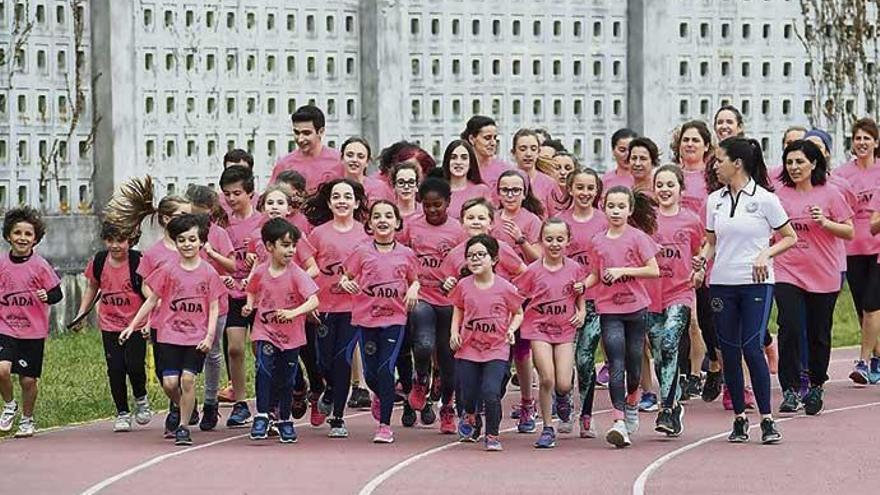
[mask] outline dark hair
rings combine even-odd
[[[806,159],[815,165],[810,177],[810,181],[813,186],[825,184],[827,179],[827,162],[824,155],[816,144],[808,140],[797,140],[789,144],[783,152],[783,166],[779,178],[784,185],[788,187],[796,187],[788,171],[786,164],[787,158],[789,154],[796,151],[800,151],[805,155]]]
[[[493,268],[496,261],[497,261],[500,249],[498,241],[490,235],[486,234],[479,234],[470,238],[466,241],[464,253],[465,260],[468,260],[468,251],[473,245],[482,244],[486,249],[492,261]],[[471,275],[471,273],[466,264],[465,264],[461,271],[461,278]]]
[[[264,244],[271,244],[288,236],[289,235],[291,240],[295,245],[301,238],[302,234],[298,228],[285,219],[281,218],[274,218],[267,221],[261,228],[261,238]]]
[[[198,236],[202,243],[207,242],[209,226],[207,216],[203,215],[184,214],[173,218],[167,225],[168,234],[171,239],[176,240],[177,237],[193,228],[197,228]]]
[[[417,179],[420,177],[420,171],[419,167],[411,163],[407,162],[400,162],[395,164],[390,173],[389,178],[392,188],[395,186],[395,182],[398,175],[400,171],[405,170],[411,170],[415,172]]]
[[[391,207],[398,221],[398,225],[395,231],[401,231],[403,228],[404,219],[397,205],[390,201],[384,199],[380,199],[373,202],[370,206],[367,218],[364,222],[364,229],[367,234],[374,235],[368,221],[372,218],[373,210],[379,205],[387,205]]]
[[[451,189],[449,183],[440,178],[428,177],[420,184],[418,191],[418,195],[421,200],[429,192],[435,192],[448,202],[451,198]]]
[[[685,132],[691,129],[695,129],[698,133],[706,146],[706,153],[704,153],[703,159],[705,160],[706,156],[712,152],[712,135],[706,123],[700,120],[694,120],[684,123],[676,133],[672,148],[675,163],[681,163],[680,152],[681,141]]]
[[[769,180],[762,149],[759,142],[752,138],[734,137],[730,137],[719,143],[719,147],[723,149],[731,160],[739,160],[742,162],[744,171],[759,185],[772,192],[774,189]]]
[[[475,206],[482,206],[486,208],[488,212],[490,219],[494,221],[495,213],[495,208],[491,201],[486,198],[482,197],[475,197],[477,198],[472,198],[464,202],[459,213],[459,217],[463,220],[464,212]]]
[[[567,222],[562,219],[558,217],[553,216],[548,218],[543,221],[541,227],[540,232],[540,236],[543,237],[544,231],[546,227],[553,225],[561,225],[565,226],[568,237],[571,238],[571,229]]]
[[[852,132],[851,134],[854,139],[856,132],[860,130],[872,136],[875,142],[880,142],[880,131],[876,122],[870,118],[861,118],[852,124]],[[875,148],[874,153],[875,157],[880,155],[880,146]]]
[[[188,188],[186,193],[186,197],[193,205],[207,209],[211,220],[220,224],[227,224],[228,220],[227,213],[219,206],[219,197],[216,191],[208,186],[191,184]]]
[[[566,148],[560,140],[552,139],[548,139],[539,145],[542,147],[549,147],[553,149],[557,153],[566,152]]]
[[[651,161],[652,168],[659,165],[659,151],[657,146],[650,138],[644,137],[635,137],[629,142],[627,160],[633,149],[638,147],[646,149],[649,153]]]
[[[252,154],[245,150],[236,148],[226,152],[223,158],[223,164],[225,169],[227,163],[231,163],[240,165],[240,162],[245,162],[250,169],[253,170],[254,164],[254,159]]]
[[[475,115],[468,120],[465,128],[460,135],[460,139],[467,140],[472,137],[476,137],[484,127],[491,126],[497,126],[496,122],[492,118],[481,115]]]
[[[512,139],[512,145],[511,149],[515,150],[517,144],[520,139],[527,137],[534,137],[540,148],[540,137],[536,132],[531,129],[525,128],[520,128],[514,135]]]
[[[456,139],[449,143],[445,150],[441,166],[443,176],[447,181],[451,179],[450,167],[451,155],[458,147],[464,147],[468,153],[469,159],[469,168],[466,177],[467,180],[473,184],[479,184],[483,183],[475,151],[473,147],[467,140],[461,139]]]
[[[238,165],[226,168],[221,175],[219,182],[221,190],[228,186],[233,185],[237,183],[241,183],[244,190],[248,194],[253,193],[255,188],[253,172],[246,167]]]
[[[410,147],[418,147],[416,144],[403,140],[391,144],[380,152],[378,166],[381,175],[388,176],[391,172],[394,165],[398,163],[397,156],[403,150]]]
[[[539,142],[543,147],[549,141],[553,140],[552,136],[548,130],[544,128],[534,128],[533,131],[540,137]],[[560,141],[554,141],[558,143]]]
[[[317,106],[311,105],[307,105],[297,108],[296,110],[291,116],[291,120],[293,124],[311,122],[317,132],[325,127],[325,118],[324,114]]]
[[[524,198],[522,201],[522,207],[540,217],[543,216],[544,209],[539,200],[534,196],[529,179],[522,171],[510,169],[512,170],[505,170],[499,177],[496,187],[496,192],[500,195],[501,180],[507,177],[517,177],[521,179],[524,185]]]
[[[574,202],[574,198],[570,191],[577,176],[584,174],[594,177],[597,185],[596,195],[593,200],[592,204],[594,208],[598,208],[601,199],[603,195],[603,190],[604,186],[601,177],[598,172],[591,168],[587,167],[588,168],[579,169],[574,171],[567,177],[563,200],[559,204],[566,210],[572,207]]]
[[[3,229],[3,236],[8,242],[12,231],[16,223],[28,223],[33,227],[34,233],[34,245],[38,244],[45,235],[45,225],[39,211],[29,206],[23,206],[9,209],[4,216]]]
[[[669,172],[673,174],[678,182],[680,187],[680,190],[685,191],[685,181],[683,171],[679,165],[675,164],[666,164],[661,166],[654,171],[654,188],[656,188],[656,177],[662,172]]]
[[[346,149],[349,145],[356,144],[361,144],[366,148],[368,160],[372,159],[372,150],[370,145],[366,139],[361,137],[354,136],[350,137],[343,142],[340,148],[340,155],[344,155]]]
[[[627,128],[622,128],[617,130],[612,134],[611,139],[611,144],[612,148],[616,147],[618,142],[623,139],[634,138],[638,137],[638,133],[631,129]]]
[[[302,192],[306,191],[306,182],[304,177],[298,172],[294,170],[286,170],[278,174],[275,181],[276,184],[281,183],[286,184],[295,190]]]
[[[102,223],[100,236],[102,240],[109,241],[117,240],[120,241],[125,240],[131,242],[131,233],[120,226],[111,222],[105,221]]]
[[[607,198],[612,194],[623,194],[627,196],[632,212],[628,219],[628,223],[649,235],[653,235],[657,227],[655,204],[654,200],[645,194],[639,191],[634,192],[625,186],[620,185],[609,188],[605,196],[607,205]]]
[[[349,179],[342,178],[338,178],[324,183],[319,186],[315,194],[311,195],[305,202],[302,208],[303,215],[307,218],[311,225],[318,226],[327,222],[333,219],[333,214],[329,206],[332,190],[337,184],[346,184],[350,186],[354,193],[355,201],[359,204],[353,213],[353,218],[358,222],[363,222],[367,216],[367,206],[368,200],[366,196],[362,185]]]
[[[739,109],[732,105],[728,104],[726,105],[722,105],[716,112],[713,119],[713,125],[716,123],[719,115],[722,111],[730,111],[735,115],[735,119],[738,125],[741,127],[743,126],[743,116]]]
[[[436,168],[436,162],[432,156],[419,146],[415,145],[405,147],[399,150],[395,157],[395,161],[398,163],[405,162],[414,158],[418,164],[423,176],[427,176],[432,170]]]

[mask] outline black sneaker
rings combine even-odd
[[[684,392],[690,397],[700,397],[702,394],[702,381],[700,376],[694,375],[688,375],[684,384]]]
[[[188,446],[192,445],[192,441],[189,429],[184,426],[179,426],[176,430],[174,435],[175,441],[175,446]]]
[[[728,441],[732,443],[744,443],[749,441],[749,422],[747,418],[739,416],[735,418],[732,431],[728,437]]]
[[[811,387],[804,397],[803,401],[805,413],[808,415],[818,415],[824,410],[824,403],[823,399],[824,391],[822,387],[819,387]]]
[[[175,438],[176,432],[180,426],[180,411],[177,405],[172,404],[172,405],[165,419],[165,432],[164,434],[165,438]]]
[[[427,426],[431,425],[435,422],[437,418],[436,414],[433,409],[433,403],[430,401],[428,401],[425,406],[420,412],[420,416],[421,424]]]
[[[404,427],[412,427],[415,425],[417,418],[416,411],[405,401],[403,404],[403,413],[401,417],[401,422]]]
[[[710,371],[706,373],[706,378],[701,395],[704,402],[711,402],[717,399],[721,392],[723,380],[722,371]]]
[[[251,415],[248,406],[246,402],[241,401],[234,404],[232,412],[228,418],[226,424],[227,428],[240,428],[248,426],[251,421]]]
[[[770,418],[765,418],[761,421],[762,441],[763,444],[770,444],[779,442],[782,438],[781,433],[777,430],[776,425],[774,420]]]
[[[671,422],[673,427],[671,433],[667,433],[668,436],[674,437],[678,437],[682,434],[683,430],[683,423],[684,411],[683,407],[679,402],[671,411]]]
[[[658,414],[655,424],[655,432],[662,433],[668,435],[672,433],[673,429],[672,418],[672,410],[669,408],[662,408]]]
[[[371,405],[371,398],[369,393],[366,389],[358,387],[353,387],[351,394],[351,398],[348,405],[351,408],[361,409],[363,410],[370,409]]]
[[[200,418],[198,408],[198,404],[197,399],[194,403],[191,415],[188,422],[188,426],[194,426],[199,424]]]
[[[678,375],[678,386],[681,391],[680,395],[679,400],[685,402],[689,401],[693,397],[690,393],[689,382],[689,375],[683,374]]]
[[[796,391],[792,389],[791,389],[784,391],[782,402],[779,407],[779,413],[796,413],[802,406],[801,402]]]
[[[203,407],[199,428],[203,431],[210,431],[214,429],[218,423],[219,417],[218,405],[205,403]]]

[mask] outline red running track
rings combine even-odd
[[[579,439],[576,433],[561,437],[556,449],[538,451],[531,446],[537,436],[503,432],[504,453],[483,453],[480,444],[458,444],[453,436],[440,435],[437,428],[395,428],[396,442],[390,446],[369,443],[375,426],[369,412],[353,412],[347,422],[352,437],[348,439],[326,439],[327,428],[298,427],[300,441],[294,445],[248,441],[245,430],[194,431],[194,447],[178,448],[162,437],[162,415],[157,416],[149,427],[125,434],[113,434],[111,423],[106,421],[43,433],[32,439],[0,441],[1,484],[27,494],[96,494],[254,493],[276,490],[326,494],[459,493],[542,493],[559,490],[570,493],[826,493],[833,490],[866,491],[880,482],[872,447],[880,442],[880,430],[871,427],[880,407],[880,388],[852,386],[847,379],[854,350],[837,350],[834,355],[826,397],[826,412],[818,417],[782,416],[783,444],[762,447],[757,441],[743,445],[729,445],[724,439],[731,425],[731,414],[722,410],[720,402],[691,401],[686,407],[684,436],[670,440],[653,434],[654,413],[642,414],[642,428],[630,449],[616,450],[599,439]],[[600,433],[610,425],[607,391],[598,390],[595,410]],[[507,395],[506,403],[518,399],[520,394],[514,390]],[[514,421],[505,418],[502,429],[514,428]],[[780,399],[775,391],[774,408]]]

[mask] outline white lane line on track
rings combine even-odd
[[[380,485],[405,468],[423,459],[432,455],[449,449],[456,446],[466,444],[456,440],[452,442],[436,447],[406,458],[382,472],[370,480],[358,493],[358,495],[371,495]],[[606,413],[611,412],[611,409],[593,412],[593,416]],[[518,428],[512,427],[500,431],[500,433],[505,433],[512,432]],[[539,421],[536,424],[540,426],[543,422]]]
[[[725,431],[693,442],[677,449],[669,452],[655,460],[642,471],[636,479],[633,485],[632,495],[644,495],[647,481],[649,477],[670,461],[683,454],[713,441],[725,438],[730,432]],[[827,410],[822,412],[822,416],[830,414],[866,408],[880,406],[880,402],[872,402]],[[777,423],[785,422],[800,418],[806,418],[802,415],[785,418],[776,419]],[[750,427],[750,430],[760,427],[758,423]]]

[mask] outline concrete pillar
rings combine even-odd
[[[405,91],[407,87],[404,77],[403,63],[406,47],[400,43],[404,38],[402,20],[402,3],[395,0],[362,0],[360,5],[361,33],[361,51],[362,127],[364,135],[374,147],[378,148],[403,138],[405,123],[404,111],[407,107]]]

